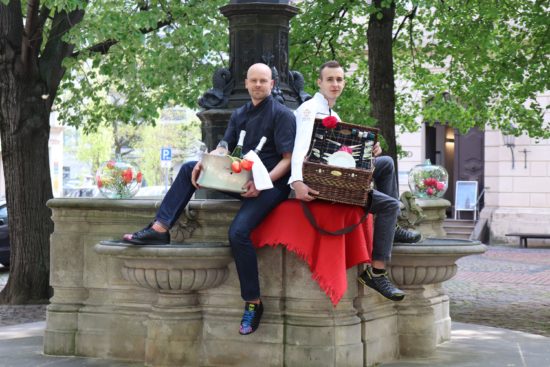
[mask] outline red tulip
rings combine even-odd
[[[127,184],[131,182],[133,178],[133,173],[131,168],[128,168],[122,172],[122,177],[124,182]]]
[[[239,161],[233,161],[231,165],[231,168],[234,173],[237,173],[241,172],[241,165]]]
[[[243,169],[247,171],[250,171],[252,168],[254,162],[245,159],[241,161],[240,166]]]

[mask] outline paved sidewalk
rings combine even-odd
[[[455,277],[443,285],[451,300],[450,312],[452,320],[457,321],[499,327],[532,333],[550,337],[550,248],[522,248],[507,246],[488,246],[488,250],[485,254],[465,257],[458,261],[459,268]]]
[[[550,366],[550,338],[519,332],[476,325],[457,323],[453,323],[451,341],[440,345],[435,355],[429,358],[417,359],[405,359],[390,363],[382,364],[378,367],[415,367],[419,366],[442,367],[543,367]],[[90,358],[46,356],[42,354],[42,339],[45,322],[31,323],[0,327],[0,365],[4,367],[39,367],[44,366],[67,367],[138,367],[144,364]]]

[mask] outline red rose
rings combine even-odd
[[[336,117],[334,116],[328,116],[324,118],[323,118],[322,122],[323,126],[329,129],[333,129],[338,125],[338,121]]]
[[[96,180],[98,188],[101,188],[103,185],[101,178],[98,176],[97,175]]]
[[[439,189],[439,191],[443,190],[445,186],[443,182],[437,182],[436,187],[438,191]]]
[[[141,184],[143,175],[140,170],[137,174],[136,179],[139,184],[140,182]]]
[[[434,194],[433,190],[430,186],[426,191],[427,194],[431,196],[432,195]]]

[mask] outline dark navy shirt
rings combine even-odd
[[[268,96],[267,98],[255,106],[250,102],[235,110],[231,116],[223,139],[228,143],[229,151],[233,150],[237,143],[240,131],[245,129],[246,133],[243,145],[243,155],[249,151],[255,149],[263,135],[268,139],[259,154],[260,158],[266,167],[268,171],[272,170],[282,158],[282,153],[292,153],[294,145],[296,130],[295,116],[288,108],[272,98],[272,96]]]

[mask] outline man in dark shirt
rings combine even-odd
[[[294,113],[271,97],[271,91],[274,85],[270,68],[266,65],[258,63],[251,66],[248,70],[245,85],[251,97],[251,101],[234,111],[231,117],[223,139],[227,144],[225,149],[221,143],[211,154],[228,154],[236,145],[240,131],[245,130],[246,134],[243,146],[243,154],[255,148],[263,135],[268,139],[263,148],[258,154],[269,173],[274,188],[261,191],[256,189],[253,179],[245,184],[246,193],[241,194],[242,204],[229,229],[228,236],[241,286],[241,295],[245,302],[245,310],[241,323],[239,332],[244,335],[254,332],[258,327],[263,311],[260,295],[257,258],[250,236],[251,232],[267,215],[271,210],[288,197],[290,189],[287,184],[290,170],[291,154],[293,149],[296,129]],[[140,245],[162,245],[170,243],[169,230],[176,222],[198,186],[196,182],[202,167],[201,161],[184,164],[163,200],[153,223],[137,233],[124,235],[124,241]]]

